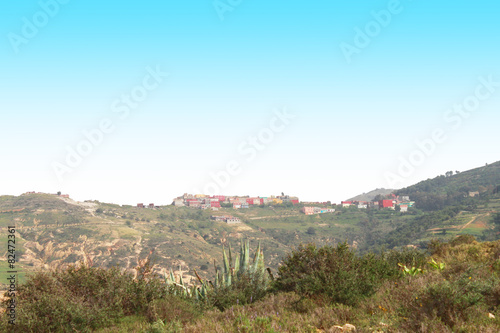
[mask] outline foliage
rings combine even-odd
[[[445,263],[441,262],[441,263],[436,262],[434,259],[431,259],[431,261],[427,263],[434,269],[443,271],[445,267]]]
[[[351,305],[358,303],[361,299],[372,295],[383,280],[398,275],[397,267],[392,267],[381,255],[369,254],[359,257],[352,251],[346,243],[341,243],[337,247],[325,246],[318,249],[314,244],[302,245],[286,257],[279,271],[279,275],[275,284],[275,289],[279,291],[293,291],[305,296],[325,298],[332,303],[339,303]]]
[[[409,268],[405,265],[398,263],[398,267],[399,265],[402,269],[404,275],[415,276],[419,274],[423,274],[425,271],[422,269],[413,266],[410,268]]]
[[[27,283],[19,286],[17,299],[18,305],[16,316],[16,328],[20,331],[37,331],[42,327],[47,331],[88,331],[113,324],[120,318],[126,315],[144,312],[152,300],[161,298],[169,292],[167,286],[157,280],[147,281],[134,281],[131,275],[121,273],[118,269],[89,268],[84,266],[72,266],[65,270],[45,272],[39,272],[29,277]]]

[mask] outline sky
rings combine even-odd
[[[17,195],[29,191],[69,193],[76,200],[94,200],[122,204],[151,203],[170,204],[173,198],[186,193],[267,196],[286,193],[307,201],[339,201],[376,188],[401,188],[452,170],[464,171],[499,160],[500,84],[499,2],[482,0],[471,2],[410,0],[370,1],[305,1],[271,2],[262,0],[170,1],[25,0],[0,2],[0,194]]]

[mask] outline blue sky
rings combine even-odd
[[[170,203],[172,198],[185,192],[214,190],[223,194],[269,195],[284,192],[300,196],[304,200],[339,201],[374,188],[403,187],[454,169],[461,171],[498,160],[500,89],[495,82],[500,82],[499,3],[488,0],[471,3],[416,1],[331,1],[272,3],[262,0],[105,2],[40,0],[0,3],[0,111],[0,151],[1,157],[0,194],[17,194],[27,191],[64,192],[79,200],[90,199],[127,204],[139,202]],[[91,152],[72,167],[67,164],[68,149],[83,147],[89,139],[82,133],[97,130],[104,119],[114,129],[90,146]],[[294,116],[268,139],[252,147],[249,137],[265,138],[276,113],[285,110]],[[135,91],[148,93],[122,118],[115,107],[124,107],[123,97]],[[437,128],[446,139],[432,144],[426,153],[415,141],[428,142]],[[470,103],[472,111],[461,114],[447,112],[455,106]],[[238,164],[238,172],[228,173],[227,166],[232,160]],[[150,73],[156,71],[169,74],[156,82]],[[245,155],[239,147],[255,150],[255,156]],[[346,55],[346,45],[357,52]],[[155,88],[144,90],[144,80]],[[220,175],[217,182],[211,174]]]

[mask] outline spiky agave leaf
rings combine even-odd
[[[231,245],[229,242],[229,265],[230,273],[233,274],[233,265],[232,254]]]
[[[184,287],[185,287],[185,286],[182,275],[181,266],[180,264],[179,266],[179,274],[180,278],[179,281],[180,279],[179,284]]]
[[[235,276],[236,277],[239,272],[240,268],[240,254],[237,254],[235,262],[234,272],[233,276]]]
[[[218,289],[220,286],[220,280],[219,273],[217,270],[216,273],[214,283],[214,288]]]
[[[207,285],[203,284],[200,291],[200,295],[202,299],[205,299],[207,296],[207,291],[208,291],[206,286]]]
[[[240,261],[240,265],[238,273],[239,277],[249,269],[250,262],[249,247],[249,240],[245,240],[247,241],[242,241],[241,246]]]
[[[172,268],[170,268],[170,280],[174,283],[175,283],[175,279]]]
[[[261,249],[260,240],[258,244],[258,245],[254,258],[250,272],[253,274],[255,274],[258,270],[262,260],[261,255]]]

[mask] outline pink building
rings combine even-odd
[[[313,215],[314,213],[314,207],[304,207],[303,206],[302,211],[305,215]]]

